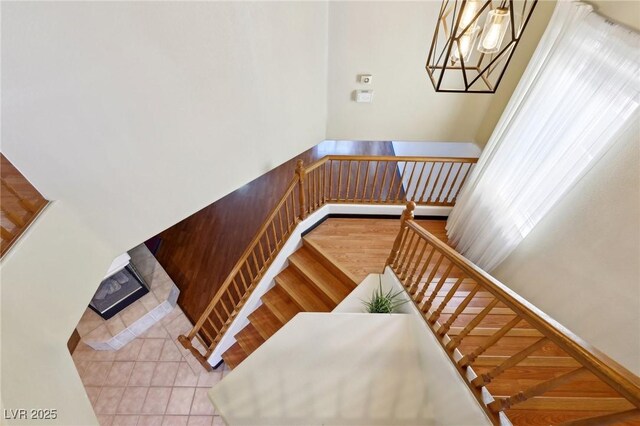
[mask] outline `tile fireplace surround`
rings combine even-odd
[[[121,348],[145,332],[169,313],[176,305],[179,290],[144,244],[129,251],[131,262],[149,286],[150,292],[108,320],[105,320],[88,307],[77,325],[77,329],[82,341],[93,349],[113,351]]]

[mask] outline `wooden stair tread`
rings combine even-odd
[[[249,323],[239,332],[235,335],[236,340],[240,345],[248,356],[260,346],[265,340],[260,334],[257,330],[252,323]]]
[[[356,287],[359,281],[357,276],[347,269],[340,267],[339,262],[325,249],[311,239],[303,237],[303,244],[314,256],[326,268],[349,287],[354,288]]]
[[[238,342],[236,342],[228,349],[223,353],[222,357],[225,363],[229,368],[233,369],[247,357],[247,355],[243,348],[242,348]]]
[[[251,323],[265,340],[269,338],[283,326],[283,324],[271,311],[267,306],[262,305],[253,312],[247,317]]]
[[[313,254],[306,248],[302,247],[289,257],[290,265],[295,268],[298,272],[311,282],[328,300],[336,305],[339,303],[351,292],[352,288],[347,287],[347,285],[337,278],[328,270],[314,258]]]
[[[599,397],[558,397],[536,396],[520,403],[506,411],[530,410],[531,409],[549,411],[564,411],[568,410],[575,411],[599,411],[612,412],[629,410],[635,408],[630,402],[623,398]]]
[[[321,295],[317,294],[312,285],[294,269],[289,267],[276,276],[275,281],[304,312],[329,312],[335,305],[331,306],[324,302]]]
[[[300,307],[296,304],[280,286],[277,285],[271,289],[262,297],[262,301],[275,316],[284,324],[294,317],[297,313],[301,311]]]
[[[578,362],[572,358],[568,357],[540,356],[529,356],[518,364],[518,366],[525,367],[559,367],[557,368],[571,367],[575,368],[581,366]],[[501,364],[507,360],[510,356],[495,356],[481,355],[474,361],[473,366],[474,370],[478,367],[495,367]]]

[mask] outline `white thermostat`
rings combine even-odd
[[[361,103],[368,103],[372,102],[373,96],[373,90],[356,90],[356,102]]]

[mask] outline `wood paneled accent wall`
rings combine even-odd
[[[289,184],[295,172],[296,160],[302,158],[307,165],[327,155],[335,154],[348,155],[395,155],[391,142],[372,142],[326,141],[308,150],[208,206],[158,235],[162,240],[156,257],[181,291],[178,302],[182,309],[193,323],[199,318],[254,236]]]

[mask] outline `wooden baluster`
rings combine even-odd
[[[422,268],[419,274],[412,283],[409,288],[409,293],[413,296],[417,291],[421,281],[429,266],[432,258],[436,250],[432,245],[431,250],[428,257],[424,263]]]
[[[406,161],[404,163],[404,167],[401,174],[400,173],[400,177],[397,188],[395,191],[395,194],[392,201],[394,203],[398,202],[400,193],[403,188],[404,183],[404,179],[406,175],[407,171],[409,167],[409,163],[410,162]],[[413,172],[413,168],[412,166],[411,173],[412,174]]]
[[[379,197],[378,198],[378,203],[382,203],[382,198],[385,188],[386,177],[388,169],[389,163],[390,162],[385,162],[384,165],[384,171],[381,184]],[[385,203],[388,198],[388,191],[387,194],[385,198]]]
[[[407,278],[405,288],[410,289],[412,281],[414,280],[415,274],[421,262],[424,258],[424,254],[428,245],[429,245],[427,241],[426,240],[422,240],[424,244],[423,245],[421,250],[412,269]]]
[[[431,294],[429,298],[424,303],[421,309],[423,313],[427,313],[431,307],[432,304],[444,284],[449,276],[453,267],[453,263],[449,262],[449,265],[441,277]]]
[[[500,398],[488,404],[489,409],[496,413],[510,408],[517,404],[539,395],[543,394],[557,387],[567,383],[575,379],[588,371],[585,367],[581,367],[561,375],[553,378],[533,386],[525,390],[506,398]]]
[[[498,299],[493,299],[491,303],[484,308],[477,316],[473,318],[461,332],[456,336],[451,339],[446,345],[446,349],[452,351],[461,343],[462,339],[468,335],[491,311],[498,303]]]
[[[436,204],[437,203],[441,203],[443,201],[440,201],[442,194],[444,191],[446,187],[446,185],[450,175],[453,168],[453,163],[443,163],[443,167],[444,169],[444,164],[449,164],[450,166],[448,169],[446,174],[442,183],[442,186],[435,199]]]
[[[235,289],[238,296],[238,302],[242,300],[243,296],[243,292],[240,291],[239,287],[235,278],[230,281],[232,282],[234,289]],[[229,295],[232,301],[233,301],[233,298],[231,298],[231,294],[229,291]]]
[[[432,162],[431,165],[425,184],[420,197],[419,202],[422,203],[426,202],[428,200],[424,200],[424,197],[428,188],[430,180],[434,170],[435,170],[437,164],[440,164],[437,162]]]
[[[282,214],[283,213],[282,208],[280,208],[277,215],[278,219],[279,226],[281,238],[282,238],[282,243],[284,243],[286,235],[285,230],[287,229],[286,228],[283,223]]]
[[[271,225],[273,235],[274,239],[274,253],[276,253],[277,252],[281,242],[279,241],[277,237],[277,233],[274,220],[272,220]]]
[[[351,169],[352,161],[348,159],[347,168],[347,177],[346,188],[345,201],[349,201],[350,186],[351,178]]]
[[[314,176],[313,183],[313,188],[314,210],[318,209],[319,203],[318,201],[319,197],[319,187],[318,183],[319,175],[319,168],[315,168],[313,172]]]
[[[337,201],[340,201],[342,178],[342,160],[338,160],[338,180],[337,197]]]
[[[459,168],[458,166],[457,171],[451,183],[451,185],[444,199],[444,203],[448,203],[447,200],[449,200],[451,194],[454,188],[464,164],[465,163],[459,163]],[[454,165],[452,162],[452,167],[453,169]]]
[[[252,251],[252,256],[254,261],[255,269],[256,267],[255,273],[252,278],[252,282],[256,280],[259,275],[260,268],[259,265],[258,259],[256,253],[255,246],[254,249]]]
[[[403,269],[402,274],[399,278],[400,278],[401,282],[404,282],[407,277],[408,274],[414,257],[417,251],[418,246],[419,246],[421,241],[424,241],[420,238],[417,238],[410,255],[409,256],[406,266],[407,267]],[[413,269],[415,272],[415,267],[419,262],[419,258]]]
[[[437,272],[444,257],[442,253],[438,253],[439,257],[431,271],[421,290],[416,297],[416,303],[420,303],[425,298],[426,292]]]
[[[459,287],[463,281],[465,277],[460,277],[454,284],[446,295],[445,297],[436,310],[429,318],[428,321],[433,324],[440,316],[442,312]]]
[[[211,342],[216,339],[206,330],[207,329],[203,326],[201,329],[201,330],[205,335],[207,339]],[[207,321],[212,327],[215,331],[215,334],[217,334],[217,330],[216,329],[213,325],[213,322],[208,318],[207,317]],[[201,341],[205,347],[210,345],[204,343]],[[196,336],[198,336],[197,333]]]
[[[229,312],[228,308],[224,302],[224,297],[222,297],[219,301],[219,306],[223,306],[222,307],[224,311],[227,315],[227,317],[230,317],[231,315],[230,310]]]
[[[243,285],[243,289],[246,291],[249,287],[248,282],[247,284],[246,278],[242,271],[242,268],[240,268],[239,271],[239,275]],[[245,268],[249,269],[247,260],[244,261]]]
[[[333,160],[329,160],[329,196],[329,200],[333,200],[332,196],[333,190],[333,164]]]
[[[220,331],[221,329],[221,332],[224,327],[225,321],[222,317],[218,310],[216,309],[213,310],[213,311],[220,322],[220,327],[221,325]]]
[[[263,263],[263,265],[265,265],[267,261],[267,258],[265,257],[264,250],[261,239],[258,240],[258,245],[262,259]],[[262,269],[262,267],[260,267],[259,270],[260,272]]]
[[[432,203],[432,199],[437,189],[439,179],[445,166],[445,164],[443,161],[440,168],[435,176],[432,191],[431,193],[427,199],[427,203]],[[437,202],[436,198],[433,202]]]
[[[408,181],[407,182],[405,193],[405,197],[403,201],[406,203],[409,199],[408,194],[415,171],[415,170],[417,166],[417,162],[413,161],[415,162],[411,162],[412,166]],[[404,172],[403,175],[400,181],[400,184],[396,193],[395,200],[397,203],[401,190],[403,189],[404,177]],[[405,162],[405,171],[408,166],[409,162]]]
[[[479,387],[485,386],[500,375],[506,370],[516,365],[537,350],[538,350],[548,342],[547,338],[543,337],[533,344],[517,353],[487,373],[481,374],[472,381],[472,385]]]
[[[470,174],[470,172],[473,166],[473,163],[469,163],[469,167],[466,170],[460,185],[459,184],[458,190],[452,200],[451,204],[455,204],[457,198],[465,183],[467,178]]]
[[[420,185],[424,170],[425,170],[427,162],[420,162],[421,165],[422,163],[422,167],[416,182],[416,185],[411,196],[410,197],[408,193],[405,195],[407,196],[407,200],[412,200],[416,202],[420,201],[416,198],[416,196]],[[416,166],[417,168],[417,164],[416,162]],[[409,189],[409,185],[408,188],[406,189]]]
[[[267,257],[265,260],[265,267],[266,269],[266,264],[269,259],[270,259],[273,252],[273,250],[271,246],[268,232],[268,228],[267,228],[261,238],[264,238],[267,248]]]
[[[286,216],[287,230],[290,230],[292,221],[291,220],[291,215],[289,205],[289,198],[288,196],[285,200],[285,206]]]
[[[314,208],[316,209],[320,206],[319,200],[320,196],[319,191],[319,175],[320,169],[319,167],[314,170]]]
[[[375,161],[375,167],[373,181],[373,185],[370,198],[368,203],[373,203],[373,202],[375,195],[375,189],[377,184],[377,180],[378,172],[380,161]]]
[[[391,179],[386,199],[384,201],[388,203],[393,202],[393,195],[392,197],[394,184],[397,174],[398,176],[398,163],[400,162],[390,162],[392,165],[391,169],[392,171],[391,175]],[[405,162],[405,166],[406,168],[406,164]]]
[[[354,188],[354,193],[353,202],[355,203],[357,199],[358,190],[360,178],[360,173],[362,161],[357,161],[356,178]]]
[[[370,166],[370,162],[368,159],[366,162],[365,175],[365,177],[363,185],[361,199],[362,197],[362,202],[365,202],[366,198],[366,193],[368,186],[369,176]]]
[[[521,318],[517,316],[509,322],[488,338],[483,344],[479,346],[470,353],[463,356],[463,357],[458,363],[459,366],[463,368],[466,367],[475,361],[475,359],[496,343],[522,320]]]
[[[296,174],[298,177],[299,199],[299,205],[300,211],[299,218],[301,221],[305,219],[306,215],[305,197],[304,190],[304,184],[306,171],[305,170],[302,159],[297,159]]]
[[[406,233],[407,226],[406,222],[413,219],[414,215],[413,213],[415,209],[415,203],[409,202],[406,207],[401,216],[400,223],[400,229],[396,238],[390,254],[385,264],[385,267],[393,264],[396,259],[398,255],[398,251]]]
[[[410,233],[409,237],[406,242],[401,244],[399,251],[400,256],[396,257],[396,261],[393,265],[393,269],[396,270],[399,277],[402,273],[403,268],[412,244],[414,239],[416,238],[416,233],[409,230],[406,230]]]
[[[438,335],[442,336],[447,333],[452,325],[458,317],[464,310],[473,298],[480,288],[477,284],[469,293],[457,308],[451,316],[436,332]]]
[[[328,199],[327,192],[327,171],[329,162],[325,161],[323,165],[323,192],[322,190],[323,198],[323,204],[326,204]]]

